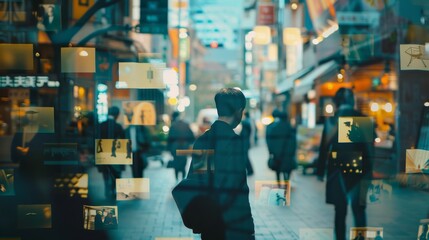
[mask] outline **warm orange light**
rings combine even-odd
[[[218,47],[218,43],[214,41],[210,43],[210,47],[213,48],[217,48]]]

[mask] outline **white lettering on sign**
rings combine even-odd
[[[0,88],[36,88],[45,87],[54,88],[59,87],[60,83],[57,81],[51,81],[48,76],[0,76]]]

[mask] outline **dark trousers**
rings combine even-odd
[[[335,205],[335,230],[336,240],[346,240],[346,219],[348,203],[346,199],[343,201],[339,201]],[[366,206],[361,204],[360,203],[359,187],[349,192],[348,196],[350,197],[351,202],[351,206],[354,218],[355,226],[358,227],[366,227],[366,214],[365,212]]]
[[[105,185],[105,196],[108,198],[114,198],[116,191],[116,179],[121,177],[121,171],[119,171],[115,170],[112,166],[101,166],[101,170],[102,172]]]
[[[132,174],[134,178],[143,178],[143,171],[145,167],[144,162],[145,164],[145,159],[143,159],[144,157],[141,152],[133,152],[133,165],[131,166],[132,170]]]
[[[276,173],[277,181],[279,182],[283,180],[286,181],[290,179],[291,174],[292,170],[287,170],[289,171],[280,172],[282,171],[276,171]],[[280,177],[281,173],[283,175],[283,179],[281,179],[281,175]]]

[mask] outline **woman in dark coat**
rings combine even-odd
[[[334,118],[328,118],[325,122],[320,149],[317,172],[319,180],[323,181],[324,173],[327,168],[326,203],[335,205],[335,232],[337,240],[345,240],[346,236],[346,218],[348,202],[350,198],[356,227],[366,227],[365,201],[361,201],[361,199],[366,199],[367,190],[372,176],[372,163],[371,161],[373,149],[373,129],[368,130],[363,129],[364,124],[357,117],[363,117],[364,115],[354,109],[354,98],[352,90],[345,88],[340,88],[335,95],[334,99],[337,109]],[[349,122],[341,123],[345,125],[350,125],[350,129],[347,135],[350,141],[344,142],[339,142],[338,123],[340,117],[344,117],[353,118],[353,123]]]
[[[281,180],[280,174],[283,174],[283,180],[289,180],[291,173],[297,166],[295,155],[296,149],[296,133],[295,129],[291,126],[289,122],[287,113],[283,113],[277,110],[273,111],[273,117],[277,119],[276,121],[267,126],[266,135],[266,140],[269,152],[269,154],[272,154],[276,164],[274,169],[276,172],[278,182]]]

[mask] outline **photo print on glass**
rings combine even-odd
[[[387,200],[391,198],[393,189],[392,185],[388,184],[383,180],[380,179],[378,180],[365,181],[361,186],[360,192],[361,194],[360,201],[361,205],[370,204],[378,204],[383,203]]]
[[[18,110],[16,122],[18,132],[27,133],[54,133],[55,130],[54,125],[54,107],[19,107]]]
[[[95,73],[95,58],[96,60],[95,52],[95,48],[79,47],[62,47],[61,50],[61,73]]]
[[[331,158],[333,159],[334,166],[338,167],[345,174],[362,174],[363,172],[363,156],[362,152],[348,151],[334,151],[329,153]]]
[[[27,11],[28,7],[31,3],[31,0],[30,2],[26,0],[1,0],[0,3],[0,22],[4,22],[10,24],[15,24],[24,23],[29,20],[27,20]]]
[[[400,64],[401,70],[420,70],[429,71],[429,55],[425,50],[425,45],[411,44],[401,44],[400,47]]]
[[[259,205],[278,206],[290,206],[290,182],[288,181],[258,180],[255,183],[255,203]]]
[[[61,5],[57,4],[53,4],[56,2],[54,1],[42,1],[43,3],[39,5],[36,18],[37,18],[37,27],[39,31],[51,32],[52,31],[57,31],[61,30]]]
[[[154,102],[150,101],[123,101],[122,104],[124,119],[124,125],[141,125],[152,126],[156,125],[156,110]]]
[[[134,200],[149,199],[150,197],[150,182],[149,178],[117,178],[116,181],[116,185],[117,199],[118,201],[129,200]]]
[[[70,173],[68,174],[64,174],[61,176],[54,179],[54,188],[65,195],[67,195],[71,198],[88,198],[88,174],[84,173]]]
[[[51,228],[52,224],[51,219],[52,215],[51,204],[36,204],[34,205],[18,205],[18,227],[22,229],[46,228]]]
[[[429,219],[422,219],[421,221],[420,219],[420,224],[418,229],[417,240],[425,240],[429,239]]]
[[[379,227],[361,227],[355,228],[357,227],[353,227],[351,228],[350,229],[350,240],[383,240],[383,228]]]
[[[14,169],[0,169],[0,197],[5,196],[11,196],[15,195],[14,184],[14,177],[15,177],[14,173]]]
[[[94,206],[84,205],[83,208],[84,225],[84,229],[89,230],[109,230],[118,228],[118,206]]]
[[[163,76],[163,72],[166,67],[166,63],[146,63],[124,62],[119,62],[119,83],[117,84],[117,88],[132,89],[164,89],[165,87]]]
[[[131,139],[95,139],[95,165],[131,165],[133,157],[131,146]]]
[[[338,143],[356,143],[373,142],[374,129],[374,125],[372,117],[339,117],[338,124]]]
[[[78,165],[79,163],[79,159],[80,157],[78,152],[77,143],[45,143],[43,147],[43,152],[44,164],[47,165]]]
[[[12,70],[25,71],[33,70],[34,67],[33,62],[33,44],[18,44],[0,43],[0,71],[8,71]],[[6,84],[0,84],[3,85],[8,85]]]
[[[427,150],[415,149],[407,149],[406,152],[406,167],[405,172],[408,173],[422,173],[429,174],[429,151]]]
[[[302,240],[330,240],[334,239],[334,232],[332,228],[300,228],[299,231],[299,239]]]

